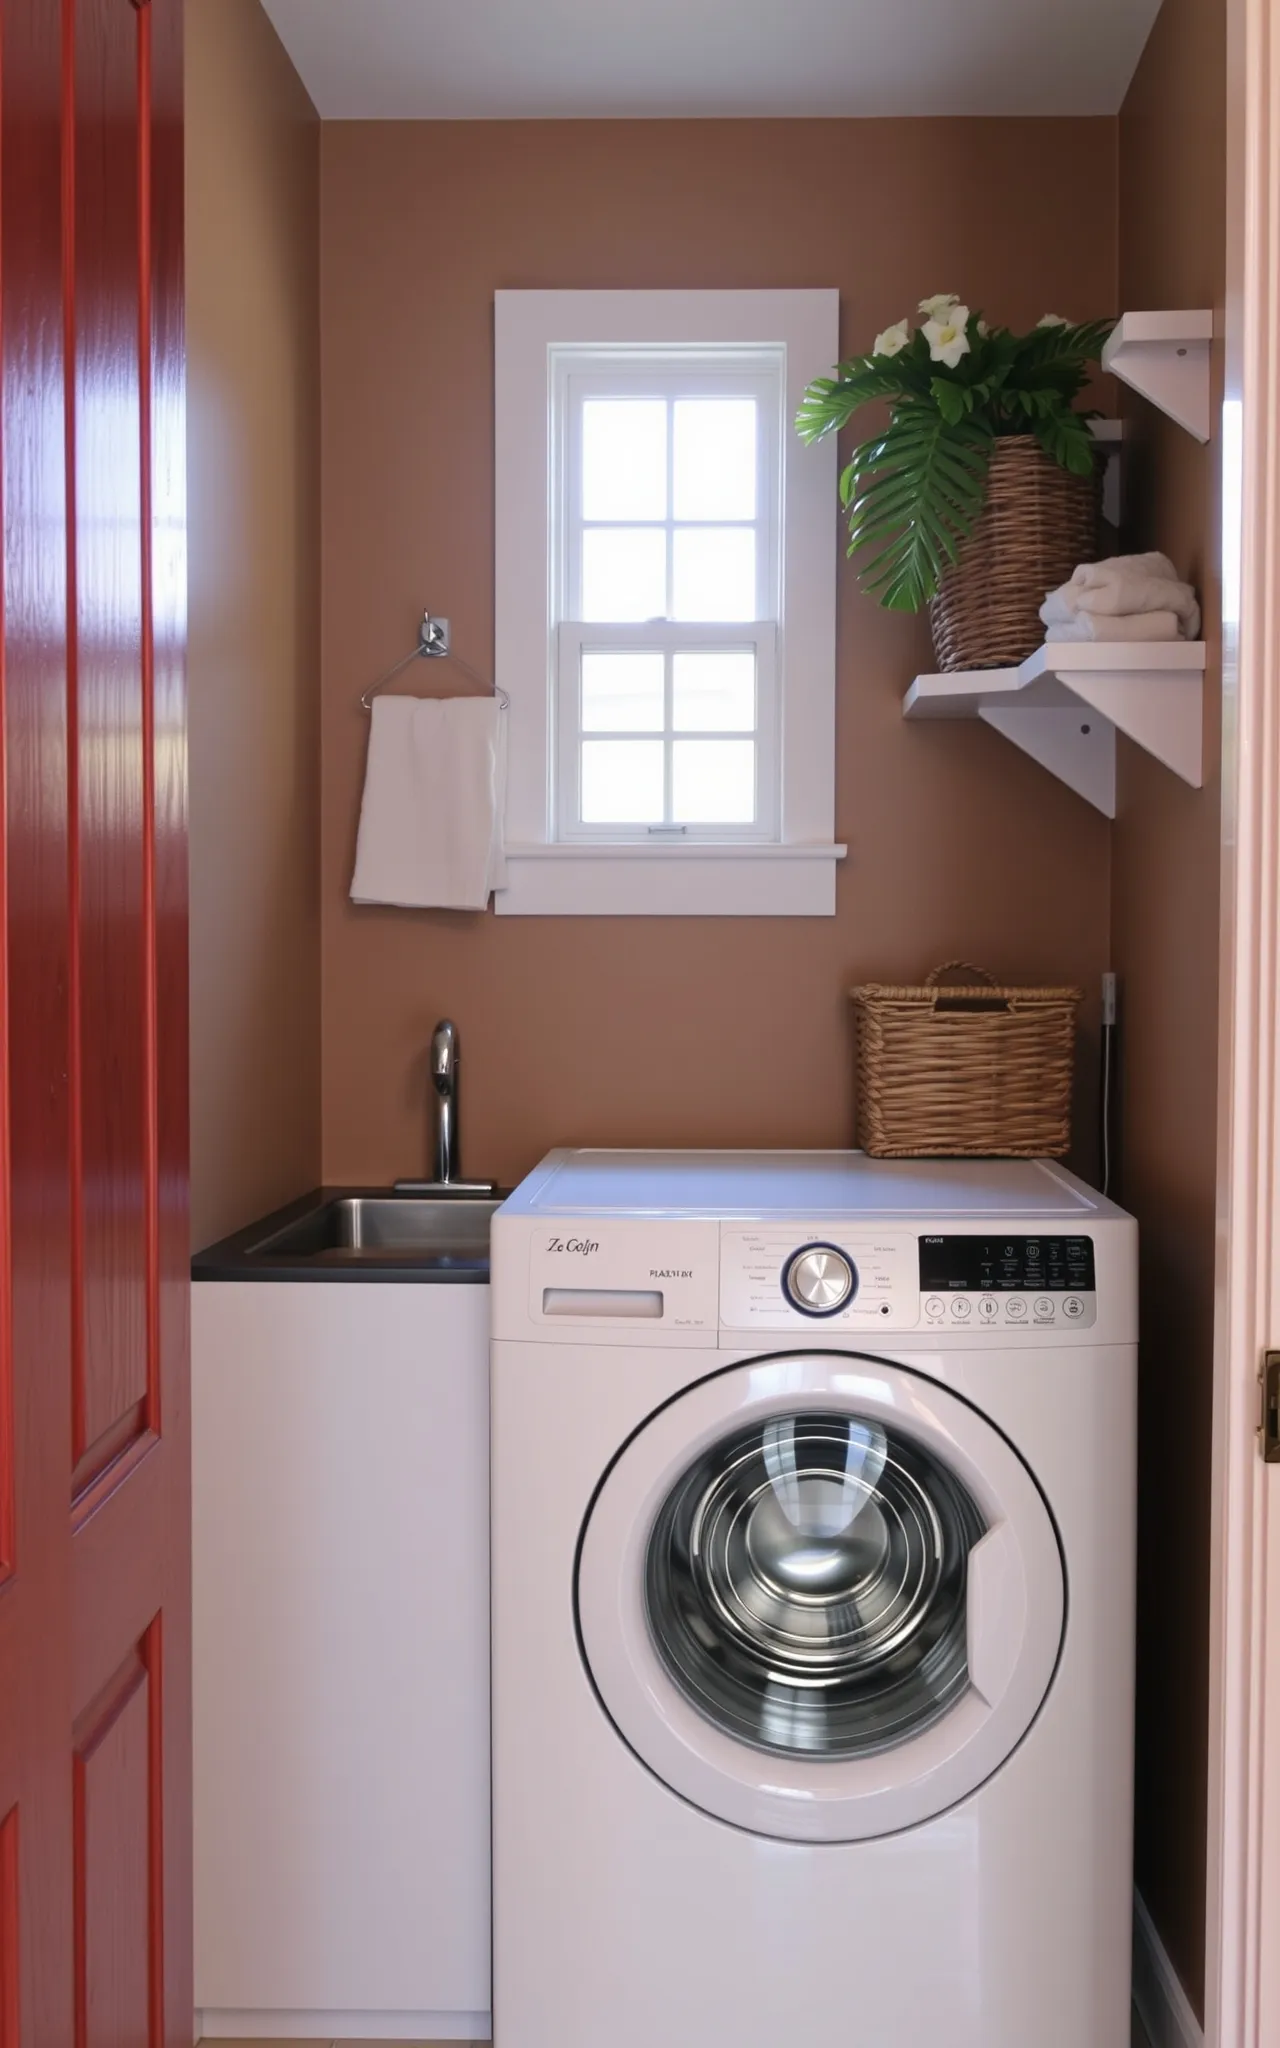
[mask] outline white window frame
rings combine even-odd
[[[579,533],[586,522],[581,505],[581,405],[594,396],[652,396],[666,402],[704,390],[756,400],[758,409],[757,466],[758,513],[751,523],[764,542],[757,574],[757,619],[775,620],[781,595],[779,577],[781,509],[779,447],[772,426],[783,406],[781,350],[716,351],[716,368],[710,375],[699,359],[709,351],[677,352],[665,347],[658,355],[608,358],[586,348],[554,349],[551,372],[554,441],[557,446],[557,491],[566,509],[559,535]],[[557,617],[572,621],[580,619],[580,555],[571,545],[553,565],[554,587],[558,593]],[[663,527],[681,524],[670,505]],[[627,520],[616,524],[647,524],[642,520]],[[716,525],[744,523],[717,519]]]
[[[507,887],[494,898],[498,914],[833,915],[836,865],[847,849],[834,842],[835,606],[838,533],[835,448],[831,440],[806,449],[788,428],[808,382],[837,359],[839,294],[833,290],[728,292],[499,292],[495,298],[496,540],[495,673],[508,698]],[[781,380],[784,430],[774,478],[761,479],[780,515],[770,552],[778,565],[776,618],[733,627],[584,625],[565,616],[574,608],[553,532],[553,507],[565,481],[565,417],[557,391],[594,352],[641,359],[659,350],[742,360],[745,375],[760,375],[768,365]],[[646,642],[756,645],[761,708],[776,735],[773,774],[757,826],[675,834],[569,830],[556,795],[572,768],[558,698],[582,645],[636,645],[638,632]]]
[[[553,830],[557,843],[651,845],[659,838],[684,844],[777,843],[780,837],[781,732],[776,693],[776,643],[781,594],[781,468],[779,434],[784,398],[780,349],[719,352],[711,369],[704,351],[600,355],[577,347],[553,350],[551,372],[555,490],[562,511],[552,519],[553,660],[556,743]],[[758,408],[757,510],[750,524],[758,542],[754,620],[734,624],[655,621],[620,624],[583,621],[580,585],[583,537],[581,424],[583,402],[597,395],[655,396],[667,402],[696,392],[701,387],[754,399]],[[663,652],[669,721],[674,652],[697,648],[750,647],[756,658],[756,797],[754,821],[748,825],[603,826],[581,822],[579,797],[581,656],[584,650],[632,648]],[[672,588],[675,508],[668,504],[666,517],[660,523],[667,537],[667,585]],[[673,734],[666,734],[668,787]]]
[[[778,846],[780,756],[775,677],[776,628],[768,621],[732,626],[669,623],[623,626],[565,622],[556,630],[557,685],[555,809],[556,843],[567,846],[630,845],[633,849],[650,846],[659,838],[685,848],[693,844]],[[669,757],[674,739],[755,737],[757,780],[754,822],[741,825],[587,825],[580,821],[579,789],[581,729],[572,705],[580,686],[580,664],[583,651],[639,648],[663,652],[668,706],[670,701],[673,653],[703,649],[719,651],[748,646],[756,655],[756,724],[753,733],[675,734],[669,724],[665,733],[601,733],[601,739],[663,739]]]

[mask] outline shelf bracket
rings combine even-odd
[[[1202,443],[1209,441],[1212,429],[1210,360],[1213,320],[1207,309],[1183,312],[1127,313],[1120,318],[1103,348],[1102,366],[1156,405]]]
[[[1201,671],[1098,671],[1059,673],[1057,679],[1075,695],[1194,788],[1203,786],[1203,681]]]
[[[1079,708],[1042,706],[1012,707],[985,706],[978,715],[1039,764],[1111,819],[1116,815],[1115,728],[1105,716],[1085,716]]]
[[[1017,668],[917,676],[904,701],[904,716],[911,720],[979,718],[1109,817],[1116,814],[1116,731],[1122,732],[1194,788],[1202,786],[1204,643],[1061,642],[1042,645]]]

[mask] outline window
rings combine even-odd
[[[802,449],[790,423],[807,379],[836,355],[835,293],[499,293],[497,304],[497,676],[509,695],[508,888],[496,898],[499,912],[828,913],[834,906],[833,792],[835,491],[833,449]]]
[[[714,369],[664,350],[615,364],[593,351],[559,350],[553,367],[554,431],[560,441],[552,530],[558,543],[556,612],[557,837],[566,842],[678,839],[771,841],[778,836],[778,759],[774,675],[779,598],[777,488],[783,395],[778,362],[726,359]]]

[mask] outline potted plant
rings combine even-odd
[[[1016,665],[1043,640],[1038,608],[1047,593],[1097,552],[1100,476],[1089,412],[1075,408],[1113,323],[1107,319],[1078,325],[1048,314],[1026,335],[991,325],[949,293],[920,301],[921,325],[900,321],[877,336],[871,352],[810,383],[797,417],[798,432],[808,442],[838,431],[865,403],[888,400],[889,423],[855,448],[840,478],[840,495],[849,517],[849,555],[860,559],[862,583],[886,608],[916,612],[929,605],[936,656],[945,670]]]

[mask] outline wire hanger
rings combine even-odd
[[[419,641],[415,648],[391,667],[362,693],[360,703],[365,712],[371,712],[373,697],[415,660],[421,658],[448,659],[473,680],[492,692],[504,711],[510,709],[510,699],[505,690],[490,681],[453,652],[450,645],[450,621],[446,618],[436,617],[426,611],[419,629]]]

